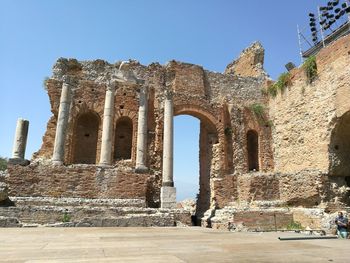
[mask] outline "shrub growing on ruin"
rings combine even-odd
[[[70,222],[71,218],[71,215],[66,212],[65,212],[62,219],[62,222],[67,223],[65,222]]]
[[[279,90],[282,94],[286,88],[290,86],[291,86],[291,77],[289,72],[284,72],[286,73],[283,73],[279,76],[277,81],[273,84],[268,87],[268,92],[272,97],[276,97]]]
[[[289,72],[285,72],[280,75],[276,83],[275,83],[277,87],[277,90],[281,91],[283,93],[285,89],[286,88],[290,86],[291,86],[291,79],[290,74]]]
[[[287,230],[302,230],[304,229],[301,224],[300,222],[295,221],[291,221],[287,226]]]
[[[260,125],[263,125],[271,127],[272,125],[272,121],[266,119],[265,109],[263,105],[257,103],[250,106],[251,111],[253,112],[258,121]]]
[[[317,70],[316,57],[314,56],[310,56],[304,63],[302,67],[304,70],[307,78],[307,82],[310,84],[316,79],[317,75]]]
[[[45,77],[42,84],[44,89],[47,90],[47,86],[49,78],[50,77]]]
[[[3,171],[7,169],[7,159],[2,157],[0,157],[0,171]]]
[[[268,94],[272,97],[276,97],[278,92],[277,87],[275,84],[273,84],[269,86],[268,89]]]

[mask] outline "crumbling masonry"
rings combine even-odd
[[[103,60],[87,61],[59,58],[53,68],[53,74],[46,82],[52,113],[40,150],[35,153],[29,165],[19,161],[9,165],[7,180],[10,198],[20,204],[27,197],[80,200],[143,200],[148,208],[161,208],[169,211],[176,208],[176,183],[173,178],[173,116],[186,114],[200,119],[200,186],[196,208],[196,217],[204,225],[215,227],[236,227],[240,224],[249,228],[269,228],[272,219],[278,217],[277,227],[283,227],[292,220],[314,228],[324,227],[323,222],[325,215],[339,209],[345,209],[349,204],[350,162],[350,37],[344,37],[322,50],[317,56],[318,79],[308,85],[303,69],[297,68],[291,71],[292,85],[274,99],[264,92],[271,81],[263,70],[264,50],[258,42],[243,51],[238,59],[228,65],[223,74],[205,70],[200,66],[174,61],[162,65],[155,63],[145,66],[133,60],[111,64]]]

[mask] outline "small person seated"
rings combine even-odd
[[[337,234],[339,238],[347,238],[348,233],[347,229],[348,225],[348,219],[343,214],[343,212],[338,212],[338,215],[335,220],[335,224],[337,225]]]

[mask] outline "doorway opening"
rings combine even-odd
[[[186,201],[181,204],[191,211],[193,225],[200,225],[201,219],[206,211],[210,208],[210,178],[212,162],[212,148],[213,144],[217,143],[217,135],[215,127],[205,116],[191,112],[182,112],[174,118],[174,181],[177,192],[177,201]]]

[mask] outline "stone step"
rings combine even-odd
[[[0,208],[0,217],[5,218],[16,218],[21,226],[38,224],[36,225],[61,226],[114,226],[174,226],[177,220],[182,221],[186,224],[190,224],[191,220],[190,214],[181,210],[173,210],[146,208],[142,208],[138,207],[134,208],[126,207],[113,208],[99,207],[86,207],[73,206],[69,207],[41,206],[22,206],[20,207],[4,207]]]
[[[144,208],[134,207],[136,208],[124,207],[110,208],[106,207],[70,206],[63,207],[47,206],[22,206],[20,207],[5,207],[0,209],[0,216],[7,217],[13,217],[17,218],[21,221],[26,222],[43,222],[47,220],[52,221],[57,221],[66,220],[63,218],[74,218],[81,219],[87,217],[109,217],[122,216],[144,214],[150,215],[154,214],[159,213],[159,210],[150,208]]]
[[[40,197],[10,197],[10,200],[14,202],[15,206],[19,207],[24,206],[49,206],[64,207],[71,206],[69,207],[79,206],[102,207],[130,207],[134,208],[136,207],[145,208],[146,204],[145,200],[141,199],[98,199],[76,198],[62,198]]]

